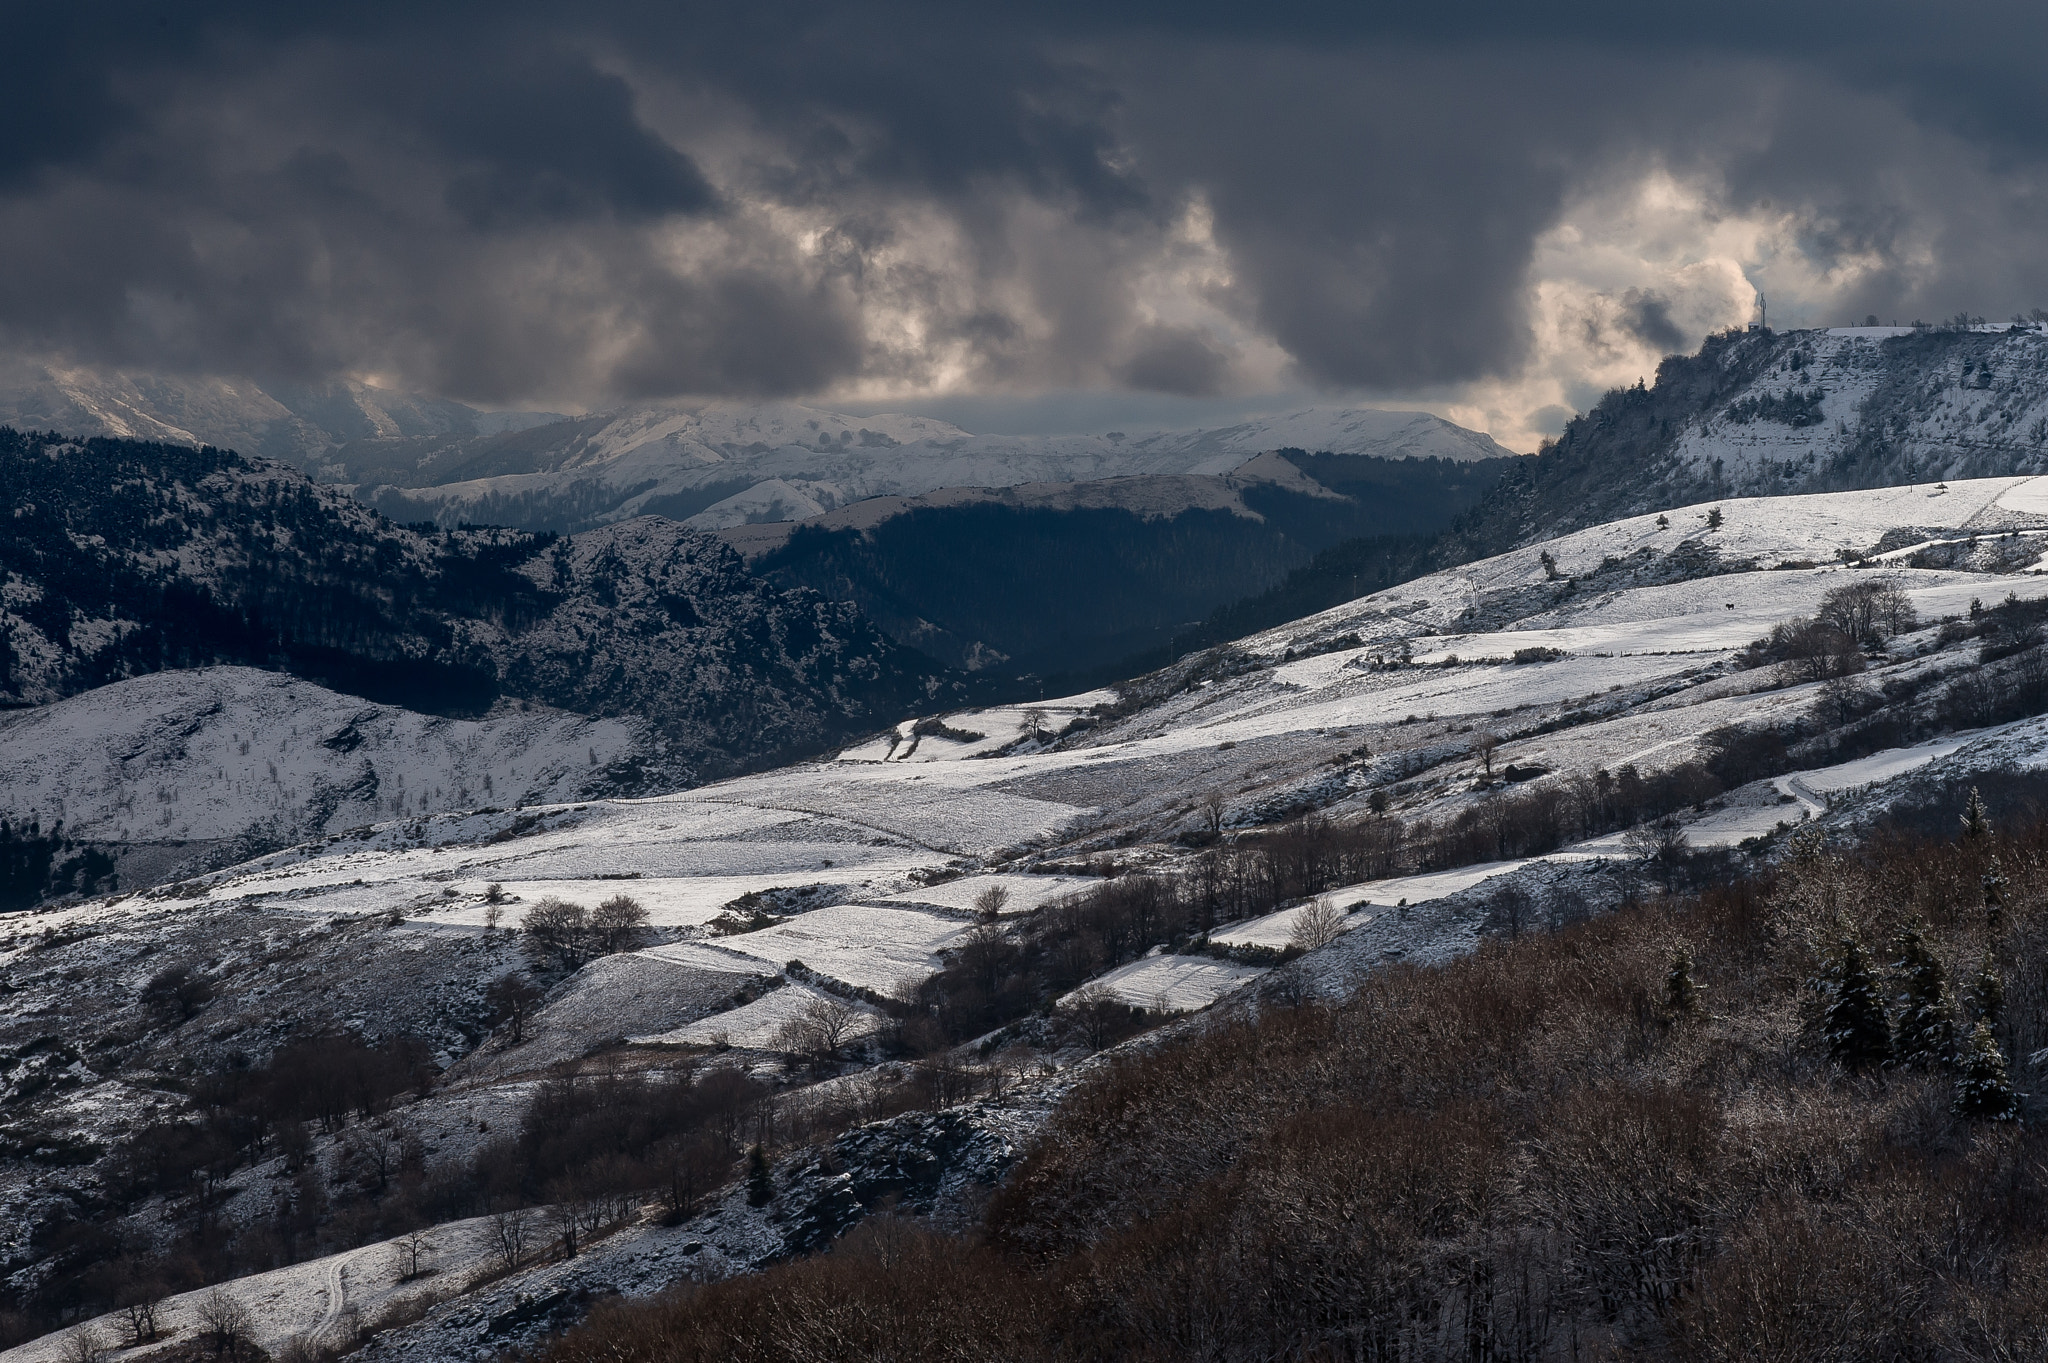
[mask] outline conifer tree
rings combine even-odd
[[[1981,1021],[1976,1023],[1964,1047],[1953,1106],[1956,1115],[1975,1120],[2004,1121],[2018,1117],[2018,1099],[2012,1087],[2006,1060],[1989,1025]]]
[[[1912,927],[1902,935],[1902,958],[1893,968],[1905,977],[1893,1048],[1900,1063],[1930,1068],[1949,1063],[1955,1042],[1953,1001],[1942,962],[1927,946],[1920,928]]]
[[[1848,1068],[1859,1069],[1882,1064],[1892,1056],[1892,1039],[1884,1002],[1866,950],[1853,931],[1844,930],[1824,976],[1816,982],[1827,1000],[1821,1027],[1831,1058]]]
[[[1991,830],[1987,809],[1978,789],[1973,786],[1961,819],[1963,841],[1967,843],[1980,843],[1989,838]]]
[[[2004,990],[2002,977],[1991,954],[1987,951],[1969,991],[1969,1001],[1972,1012],[1977,1019],[1995,1026],[2001,1020],[2004,1004]]]
[[[1666,979],[1666,1001],[1672,1012],[1682,1018],[1697,1015],[1701,1009],[1701,988],[1692,975],[1693,962],[1689,950],[1683,943],[1675,951]]]
[[[1990,859],[1981,879],[1987,924],[1992,933],[1999,932],[2002,926],[2005,893],[2008,883],[2002,872],[1996,855]]]

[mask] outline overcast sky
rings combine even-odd
[[[1759,287],[1780,325],[2012,314],[2047,304],[2048,7],[2027,3],[1364,5],[1046,3],[1002,8],[953,4],[394,4],[16,3],[1,11],[0,349],[72,363],[282,379],[352,377],[494,405],[577,409],[668,396],[788,397],[978,418],[983,428],[1169,424],[1304,398],[1427,406],[1525,448],[1604,387],[1653,372],[1656,356],[1748,318]]]

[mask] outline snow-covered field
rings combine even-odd
[[[1130,962],[1106,973],[1094,982],[1127,1004],[1158,1012],[1186,1012],[1205,1008],[1266,972],[1262,968],[1239,965],[1205,956],[1161,955]],[[1075,995],[1069,994],[1062,1002],[1070,1001]]]
[[[881,1018],[871,1010],[844,1001],[808,984],[793,983],[737,1008],[714,1014],[668,1032],[631,1038],[640,1044],[672,1044],[766,1050],[778,1048],[784,1028],[816,1004],[848,1009],[852,1014],[843,1034],[845,1044],[857,1044],[878,1030]]]
[[[331,839],[208,878],[201,903],[254,903],[302,915],[397,913],[424,927],[477,930],[487,921],[486,887],[502,884],[506,926],[549,894],[587,905],[621,892],[640,900],[657,927],[776,968],[792,959],[847,983],[884,992],[931,971],[985,887],[1003,888],[1016,915],[1087,884],[1082,878],[1017,874],[1035,855],[1088,845],[1099,830],[1193,828],[1202,791],[1223,792],[1227,823],[1253,818],[1261,801],[1313,786],[1344,805],[1395,771],[1471,771],[1468,732],[1485,726],[1504,738],[1494,760],[1566,771],[1679,762],[1708,727],[1790,714],[1812,703],[1812,687],[1776,687],[1726,668],[1732,654],[1786,618],[1811,612],[1826,591],[1879,572],[1905,586],[1926,619],[1967,612],[1971,601],[2048,595],[2048,575],[1834,567],[1778,569],[1784,561],[1836,562],[1902,524],[1954,532],[2044,520],[2048,479],[1999,479],[1808,498],[1728,500],[1720,530],[1706,528],[1704,507],[1639,517],[1421,579],[1244,642],[1264,667],[1191,687],[1055,747],[1023,742],[1026,709],[1043,709],[1051,729],[1113,698],[1107,692],[946,716],[946,727],[985,736],[964,743],[927,733],[910,754],[911,727],[822,761],[663,797],[548,805],[501,816],[418,816],[384,824],[368,837]],[[1741,840],[1820,803],[1825,792],[1880,780],[1914,758],[1786,780],[1795,805],[1728,812],[1700,829],[1702,841]],[[317,751],[323,725],[270,702],[303,686],[253,672],[233,679],[250,693],[211,722],[226,743],[258,728],[239,714],[250,706],[293,752]],[[803,891],[809,911],[764,931],[712,939],[704,926],[744,894]],[[1613,578],[1612,561],[1697,566],[1706,551],[1756,568],[1668,582]],[[1370,903],[1414,902],[1469,886],[1485,867],[1357,890]],[[1404,809],[1467,798],[1456,780],[1402,787]],[[1568,654],[1555,662],[1489,662],[1535,642]],[[1320,639],[1341,646],[1287,661],[1285,651]],[[919,883],[942,869],[979,872],[933,885]],[[1374,667],[1406,649],[1408,665]]]
[[[905,983],[915,983],[939,969],[938,954],[970,930],[962,921],[901,908],[851,904],[818,909],[777,925],[723,939],[723,946],[779,966],[797,960],[809,969],[854,986],[883,994],[896,994]]]
[[[418,1277],[409,1277],[411,1259],[401,1256],[397,1239],[231,1281],[222,1288],[248,1312],[248,1339],[271,1354],[296,1337],[315,1345],[341,1347],[355,1318],[368,1323],[399,1307],[459,1294],[473,1275],[488,1267],[496,1251],[489,1217],[436,1225],[426,1236]],[[159,1332],[172,1341],[194,1342],[201,1332],[199,1306],[211,1289],[172,1295],[158,1311]],[[75,1358],[73,1333],[66,1330],[0,1353],[0,1363],[68,1363]],[[122,1317],[114,1313],[83,1323],[107,1347],[127,1340]],[[142,1357],[158,1352],[160,1345],[116,1352],[113,1358]]]
[[[479,931],[488,919],[487,886],[502,885],[506,927],[550,894],[589,906],[620,892],[635,897],[680,951],[694,938],[715,958],[746,957],[774,969],[793,959],[846,983],[884,993],[931,971],[987,887],[1005,889],[1014,916],[1087,884],[1083,878],[1018,874],[1038,858],[1197,826],[1203,791],[1221,792],[1227,825],[1259,820],[1262,805],[1311,788],[1342,809],[1393,779],[1403,810],[1465,800],[1471,732],[1486,727],[1504,739],[1493,760],[1564,772],[1683,761],[1707,728],[1789,715],[1812,703],[1813,690],[1728,671],[1730,656],[1782,620],[1812,611],[1825,591],[1879,572],[1905,586],[1928,621],[2006,597],[2048,594],[2048,575],[1776,565],[1863,552],[1900,524],[1959,534],[1987,527],[2048,528],[2048,479],[1995,479],[1809,498],[1727,500],[1717,531],[1697,507],[1623,521],[1422,579],[1245,641],[1252,669],[1195,685],[1055,746],[1024,742],[1027,709],[1042,709],[1052,730],[1112,699],[1108,692],[946,716],[946,727],[985,736],[965,743],[926,733],[908,754],[912,728],[815,762],[660,798],[555,803],[493,816],[414,812],[363,835],[323,840],[204,879],[195,905],[247,904],[312,917],[396,913],[422,928]],[[244,741],[321,764],[337,760],[324,742],[348,723],[393,726],[388,760],[421,762],[420,752],[484,752],[493,786],[574,756],[562,717],[516,717],[526,737],[441,721],[415,735],[402,715],[336,708],[340,699],[268,674],[227,670],[144,679],[159,687],[215,687],[223,704],[186,743],[181,769],[225,769]],[[1792,804],[1720,811],[1700,828],[1701,841],[1736,841],[1930,757],[1919,754],[1785,779]],[[95,725],[118,736],[124,698],[103,693],[0,721],[0,735],[61,731],[78,752]],[[749,893],[795,901],[809,911],[760,931],[719,939],[704,926]],[[1455,891],[1486,875],[1474,868],[1358,890],[1355,897],[1386,904]],[[16,757],[49,788],[82,789],[79,772],[28,760],[25,744]],[[1569,655],[1551,662],[1493,662],[1535,642]],[[425,764],[378,780],[430,792]],[[575,720],[583,764],[587,770],[594,727]],[[1755,568],[1684,578],[1716,560]],[[1614,562],[1650,567],[1649,580],[1616,574]],[[1891,667],[1940,667],[1936,657]],[[1907,642],[1931,649],[1931,629]]]
[[[883,902],[894,905],[931,906],[963,913],[977,910],[982,897],[991,890],[1000,890],[1004,896],[999,912],[1004,917],[1027,914],[1059,898],[1101,883],[1099,878],[1056,875],[981,875],[965,877],[905,892]]]

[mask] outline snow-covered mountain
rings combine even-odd
[[[709,530],[765,521],[799,520],[876,496],[912,496],[943,488],[997,488],[1147,475],[1222,474],[1267,451],[1286,447],[1393,458],[1486,459],[1512,454],[1489,438],[1425,413],[1316,407],[1221,428],[1057,436],[983,435],[924,417],[904,415],[851,416],[794,404],[740,405],[717,403],[683,408],[657,406],[445,446],[422,459],[413,487],[356,485],[355,493],[396,519],[481,523],[572,530],[642,514],[663,514]]]
[[[351,442],[488,436],[562,419],[554,413],[482,412],[461,403],[343,380],[314,384],[264,384],[245,377],[189,376],[17,361],[0,367],[0,424],[83,437],[97,436],[218,445],[315,469]]]
[[[774,1162],[770,1199],[728,1181],[697,1212],[632,1218],[574,1259],[511,1254],[473,1290],[390,1329],[376,1347],[394,1357],[484,1357],[571,1318],[593,1297],[739,1273],[821,1245],[878,1206],[951,1216],[1008,1168],[1097,1048],[1061,1022],[1118,1001],[1164,1014],[1345,991],[1388,962],[1448,959],[1504,923],[1564,921],[1643,893],[1645,844],[1628,830],[1664,819],[1694,851],[1746,865],[1803,825],[1845,829],[1915,792],[1935,792],[1949,828],[1960,790],[2047,767],[2048,477],[2002,477],[1829,494],[1672,503],[1415,580],[1185,660],[1124,686],[1037,704],[930,713],[822,759],[651,799],[591,799],[496,814],[408,810],[358,838],[309,841],[163,890],[50,908],[0,944],[0,1044],[30,1058],[8,1071],[0,1111],[54,1156],[0,1163],[11,1289],[24,1295],[79,1268],[37,1257],[37,1239],[90,1207],[110,1245],[165,1243],[187,1194],[136,1194],[107,1155],[110,1111],[193,1112],[192,1087],[162,1082],[163,1065],[241,1073],[313,1022],[377,1041],[415,1035],[437,1052],[449,1082],[385,1117],[227,1164],[205,1205],[219,1235],[269,1247],[303,1161],[317,1161],[324,1187],[375,1186],[375,1133],[417,1142],[420,1187],[454,1188],[491,1134],[517,1131],[536,1076],[582,1058],[605,1076],[675,1064],[714,1075],[786,1130],[829,1120],[854,1125],[827,1150],[795,1148]],[[329,1334],[348,1301],[376,1306],[406,1291],[364,1209],[341,1256],[236,1281],[268,1348]],[[589,907],[624,890],[649,912],[647,934],[615,955],[536,970],[546,1001],[493,1034],[483,992],[517,964],[503,930],[550,896]],[[442,1283],[455,1284],[495,1252],[462,1203],[448,1203]],[[1875,593],[1890,604],[1859,636],[1773,633]],[[1317,846],[1338,859],[1301,895],[1273,890],[1282,857]],[[188,1021],[147,984],[181,961],[209,988]],[[223,782],[222,718],[208,720],[176,767]],[[1318,886],[1339,915],[1305,957],[1285,964]],[[988,1101],[906,1098],[917,1083],[1000,1083]],[[822,1016],[848,1041],[820,1068],[802,1025]],[[976,983],[1036,960],[1057,989]],[[948,1009],[964,1009],[959,1034],[906,1032]],[[1136,875],[1179,876],[1181,901],[1152,896]],[[11,1363],[60,1358],[55,1337],[4,1356]],[[868,1049],[893,1035],[918,1066]],[[604,1177],[668,1181],[670,1163],[621,1174]],[[755,1072],[787,1077],[787,1089],[749,1088]],[[601,1195],[546,1186],[579,1207]],[[1214,921],[1174,918],[1199,900]],[[166,1309],[189,1321],[196,1295]]]
[[[2048,330],[2020,324],[1957,329],[1872,327],[1724,334],[1710,338],[1696,355],[1668,357],[1660,366],[1654,386],[1612,391],[1513,476],[1449,548],[1449,556],[1475,556],[1677,501],[1799,493],[2035,473],[2048,470]]]
[[[483,411],[458,402],[342,380],[306,385],[15,361],[0,367],[0,424],[27,430],[211,445],[290,462],[325,480],[344,483],[395,519],[497,524],[568,532],[644,514],[661,514],[709,529],[810,517],[869,497],[915,495],[941,488],[996,487],[1138,475],[1227,472],[1262,452],[1283,448],[1408,458],[1484,459],[1512,454],[1486,436],[1425,413],[1333,407],[1309,407],[1222,427],[1057,436],[975,434],[944,421],[902,413],[857,417],[790,402],[648,405],[578,417],[543,412]]]

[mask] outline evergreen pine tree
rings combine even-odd
[[[1909,928],[1902,936],[1902,959],[1893,967],[1905,977],[1895,1037],[1895,1054],[1901,1063],[1925,1067],[1944,1065],[1950,1060],[1954,1046],[1954,1006],[1942,962],[1926,945],[1920,928]]]
[[[1849,1068],[1858,1069],[1885,1063],[1892,1055],[1891,1034],[1883,999],[1865,948],[1853,932],[1844,931],[1824,977],[1817,982],[1827,1000],[1821,1028],[1831,1058]]]
[[[1701,1009],[1701,988],[1692,975],[1693,962],[1687,947],[1681,943],[1676,949],[1666,979],[1666,1001],[1672,1012],[1682,1018],[1696,1015]]]
[[[749,1147],[747,1155],[747,1201],[750,1206],[761,1207],[773,1200],[775,1194],[765,1153],[759,1143]]]
[[[2018,1117],[2018,1099],[2012,1087],[2005,1058],[1989,1025],[1980,1021],[1974,1027],[1961,1056],[1961,1072],[1957,1079],[1953,1109],[1956,1115],[1975,1120],[2006,1121]]]
[[[1991,830],[1987,809],[1978,789],[1973,786],[1962,817],[1962,839],[1967,843],[1980,843],[1989,837]]]
[[[1994,1026],[2001,1020],[2004,1004],[2004,991],[2002,977],[1991,954],[1987,951],[1969,991],[1969,1003],[1975,1017]]]
[[[1981,878],[1987,923],[1990,930],[1995,933],[2001,929],[2005,894],[2008,883],[2002,872],[1997,857],[1992,856]]]

